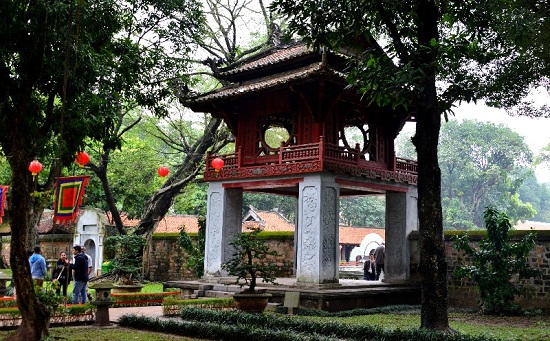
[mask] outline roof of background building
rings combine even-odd
[[[339,231],[340,232],[339,239],[339,244],[356,245],[360,245],[364,237],[372,233],[377,234],[385,241],[385,229],[381,228],[376,228],[354,227],[350,227],[340,226]]]
[[[524,221],[526,222],[520,222],[513,227],[517,230],[550,230],[550,223],[540,222],[528,221]]]
[[[251,208],[244,217],[242,226],[243,231],[247,231],[250,227],[258,227],[265,231],[295,231],[295,226],[289,221],[277,210],[269,211],[262,211]],[[198,217],[193,215],[166,215],[158,224],[154,233],[179,233],[182,227],[185,227],[186,232],[193,233],[198,232]],[[385,231],[383,228],[339,226],[339,243],[347,245],[360,245],[365,236],[372,233],[378,234],[381,238],[385,240]],[[52,223],[53,217],[53,211],[45,211],[40,222],[38,230],[40,234],[55,233],[73,233],[77,223],[61,226],[57,225],[54,230]],[[125,227],[132,228],[139,226],[139,219],[130,219],[124,213],[121,217]],[[113,224],[110,213],[106,215],[110,224]],[[85,211],[81,210],[79,216]]]

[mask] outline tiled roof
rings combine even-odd
[[[266,231],[294,231],[295,229],[294,225],[292,224],[286,219],[278,212],[274,211],[254,211],[261,220],[259,221],[249,221],[243,222],[243,231],[251,227],[259,227]]]
[[[515,227],[515,229],[520,230],[550,230],[550,223],[540,222],[530,221],[527,221],[523,222],[518,222],[518,223]]]
[[[191,215],[166,215],[158,224],[154,232],[155,233],[179,233],[182,227],[185,226],[185,232],[198,232],[198,220],[197,216]],[[128,228],[133,227],[138,227],[140,220],[138,219],[129,219],[124,213],[121,217],[124,226]],[[107,217],[110,223],[113,224],[110,213],[108,213]]]
[[[221,70],[221,76],[240,73],[244,71],[248,71],[264,67],[270,65],[275,65],[288,60],[313,53],[314,51],[306,46],[303,42],[296,45],[284,48],[275,48],[267,50],[256,56],[240,62],[238,66],[232,65]]]
[[[189,215],[170,215],[164,217],[158,224],[156,229],[155,229],[154,233],[163,233],[178,232],[184,227],[186,232],[194,233],[198,232],[199,227],[198,224],[198,220],[197,216]]]
[[[233,99],[237,97],[254,93],[267,89],[274,88],[288,84],[288,83],[307,79],[315,75],[329,75],[341,79],[345,82],[345,76],[343,73],[319,63],[315,63],[307,66],[295,69],[278,74],[252,80],[252,81],[229,85],[222,88],[197,97],[186,99],[185,104],[190,106],[201,103],[217,100],[229,98]]]
[[[53,220],[54,212],[51,210],[44,210],[44,211],[37,227],[38,234],[49,234],[47,233],[64,234],[72,233],[75,231],[79,217],[83,214],[83,210],[79,210],[77,215],[77,219],[73,223],[60,225],[57,224],[53,225]]]
[[[339,244],[356,245],[360,245],[365,236],[372,233],[377,234],[385,241],[385,229],[381,228],[374,228],[352,227],[348,227],[340,226],[339,231],[340,232],[339,239]]]
[[[247,231],[249,227],[259,227],[266,231],[295,231],[295,226],[285,218],[278,211],[262,211],[251,209],[245,218],[252,219],[242,223],[243,231]],[[197,216],[191,215],[166,215],[159,223],[154,233],[179,233],[184,225],[186,232],[194,233],[198,232],[198,220]],[[339,244],[360,245],[365,236],[372,233],[378,234],[383,239],[385,239],[385,230],[382,228],[371,228],[340,226],[339,231]],[[45,211],[39,226],[39,233],[52,233],[52,227],[53,211]],[[137,227],[139,223],[139,219],[128,219],[124,213],[121,217],[125,227]],[[76,223],[65,226],[56,226],[56,233],[73,233]],[[108,221],[112,222],[110,219],[111,215],[107,214]]]

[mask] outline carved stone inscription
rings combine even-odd
[[[338,245],[337,236],[337,212],[338,198],[335,187],[327,187],[323,189],[324,194],[321,213],[322,217],[322,264],[321,269],[322,273],[321,280],[332,282],[337,280],[336,259],[336,249]]]
[[[207,237],[208,243],[206,246],[206,271],[210,270],[217,266],[221,262],[222,224],[222,194],[218,192],[213,192],[210,196],[210,200],[208,210],[208,222]]]
[[[310,186],[308,187],[304,187],[302,194],[303,213],[302,222],[303,222],[301,234],[302,243],[301,244],[301,259],[299,260],[301,263],[301,276],[304,276],[311,280],[317,277],[316,275],[318,263],[318,254],[319,250],[318,241],[318,217],[319,213],[318,190],[316,187]]]

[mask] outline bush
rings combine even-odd
[[[512,277],[517,275],[519,280],[536,276],[540,273],[529,266],[527,257],[529,252],[535,244],[536,234],[530,233],[518,242],[511,242],[509,233],[511,226],[509,219],[505,213],[501,213],[491,207],[487,207],[484,214],[488,237],[480,241],[478,250],[474,249],[471,245],[467,234],[461,237],[455,236],[453,240],[455,247],[471,258],[471,265],[458,268],[455,272],[455,276],[459,278],[467,278],[473,280],[480,289],[481,308],[485,313],[500,314],[518,313],[521,308],[512,302],[517,295],[528,295],[527,290],[512,281]]]

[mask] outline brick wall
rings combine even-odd
[[[532,297],[528,298],[518,298],[517,301],[524,309],[531,309],[540,308],[550,311],[550,231],[537,231],[537,243],[531,250],[528,257],[530,265],[535,268],[540,270],[542,278],[534,278],[523,281],[520,285],[526,287],[530,292]],[[452,239],[452,233],[446,233],[445,238],[445,250],[448,263],[449,302],[450,306],[461,307],[478,307],[479,295],[474,284],[467,280],[454,278],[453,274],[456,268],[467,264],[468,259],[453,246]],[[411,246],[411,276],[414,281],[419,281],[419,275],[417,270],[419,261],[418,238],[418,233],[413,233],[410,238]],[[483,233],[476,234],[470,233],[470,238],[475,248],[481,239],[486,237]],[[530,231],[513,231],[512,240],[519,240]]]
[[[72,257],[73,235],[63,235],[60,234],[56,235],[49,235],[45,236],[41,235],[39,237],[39,244],[42,249],[42,254],[47,261],[52,260],[50,261],[57,260],[61,251],[67,252],[68,257]],[[8,266],[10,262],[10,237],[2,237],[2,246],[1,255]]]
[[[145,272],[149,273],[150,280],[155,281],[174,281],[186,279],[196,278],[196,274],[186,266],[186,254],[179,245],[177,236],[169,236],[156,235],[153,239],[148,257],[145,261],[145,266],[149,268]],[[293,237],[282,237],[269,240],[270,249],[278,251],[282,256],[273,260],[281,270],[277,277],[288,277],[292,275],[294,256]]]

